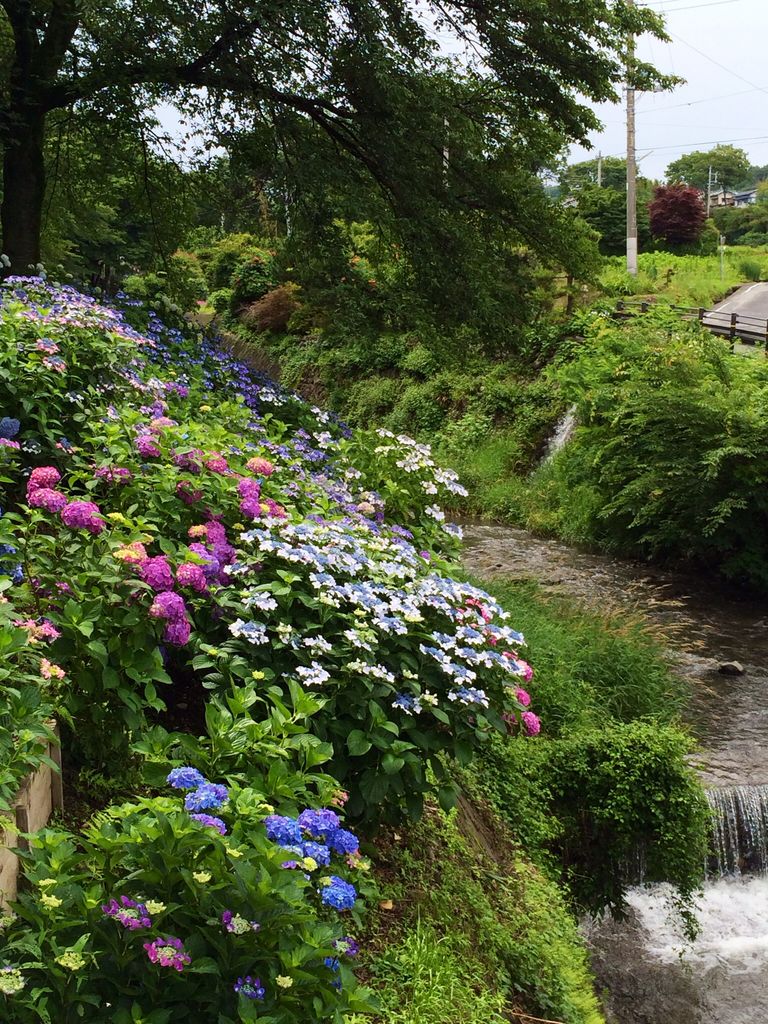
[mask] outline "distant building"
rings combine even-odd
[[[710,195],[710,207],[727,207],[737,205],[735,201],[736,195],[735,193],[721,187],[716,190],[713,190]],[[706,192],[704,192],[701,197],[705,203],[707,202]]]
[[[745,207],[750,205],[754,205],[757,201],[757,188],[749,190],[735,193],[733,204],[736,207]]]

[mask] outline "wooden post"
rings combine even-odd
[[[698,318],[699,322],[703,322],[704,317],[706,311],[704,307],[699,307],[698,310]]]
[[[766,319],[765,332],[765,353],[767,359],[768,357],[768,319]]]
[[[738,315],[735,313],[731,313],[730,318],[730,331],[729,335],[730,343],[730,350],[733,354],[735,350],[736,331]]]
[[[649,306],[648,302],[641,302],[640,310],[642,314],[647,313]]]

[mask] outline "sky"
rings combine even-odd
[[[637,152],[641,175],[662,180],[667,165],[685,152],[709,149],[719,143],[732,143],[746,151],[753,165],[768,165],[768,0],[647,0],[642,5],[664,14],[670,43],[644,37],[638,42],[638,55],[666,73],[676,74],[687,81],[670,92],[637,94]],[[621,105],[601,104],[594,107],[605,128],[589,136],[594,148],[572,147],[568,162],[590,159],[600,151],[606,156],[624,156],[626,143],[625,111]]]

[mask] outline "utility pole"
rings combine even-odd
[[[636,141],[635,116],[635,90],[634,85],[635,39],[631,34],[628,40],[626,93],[627,97],[627,221],[627,235],[626,250],[627,270],[630,275],[636,276],[638,272],[637,190]],[[635,6],[635,0],[628,0],[629,6]]]
[[[708,219],[710,215],[713,178],[713,170],[712,165],[709,165],[708,174],[707,192],[706,213]]]
[[[602,188],[602,165],[603,159],[602,154],[603,153],[599,152],[597,162],[597,186]]]

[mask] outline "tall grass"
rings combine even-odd
[[[721,299],[733,288],[749,280],[765,280],[768,276],[768,249],[740,247],[725,251],[724,274],[721,278],[719,256],[676,255],[664,252],[643,253],[639,256],[637,277],[627,274],[624,258],[616,257],[608,259],[600,278],[601,286],[608,295],[619,298],[623,296],[642,297],[676,305],[708,307]]]

